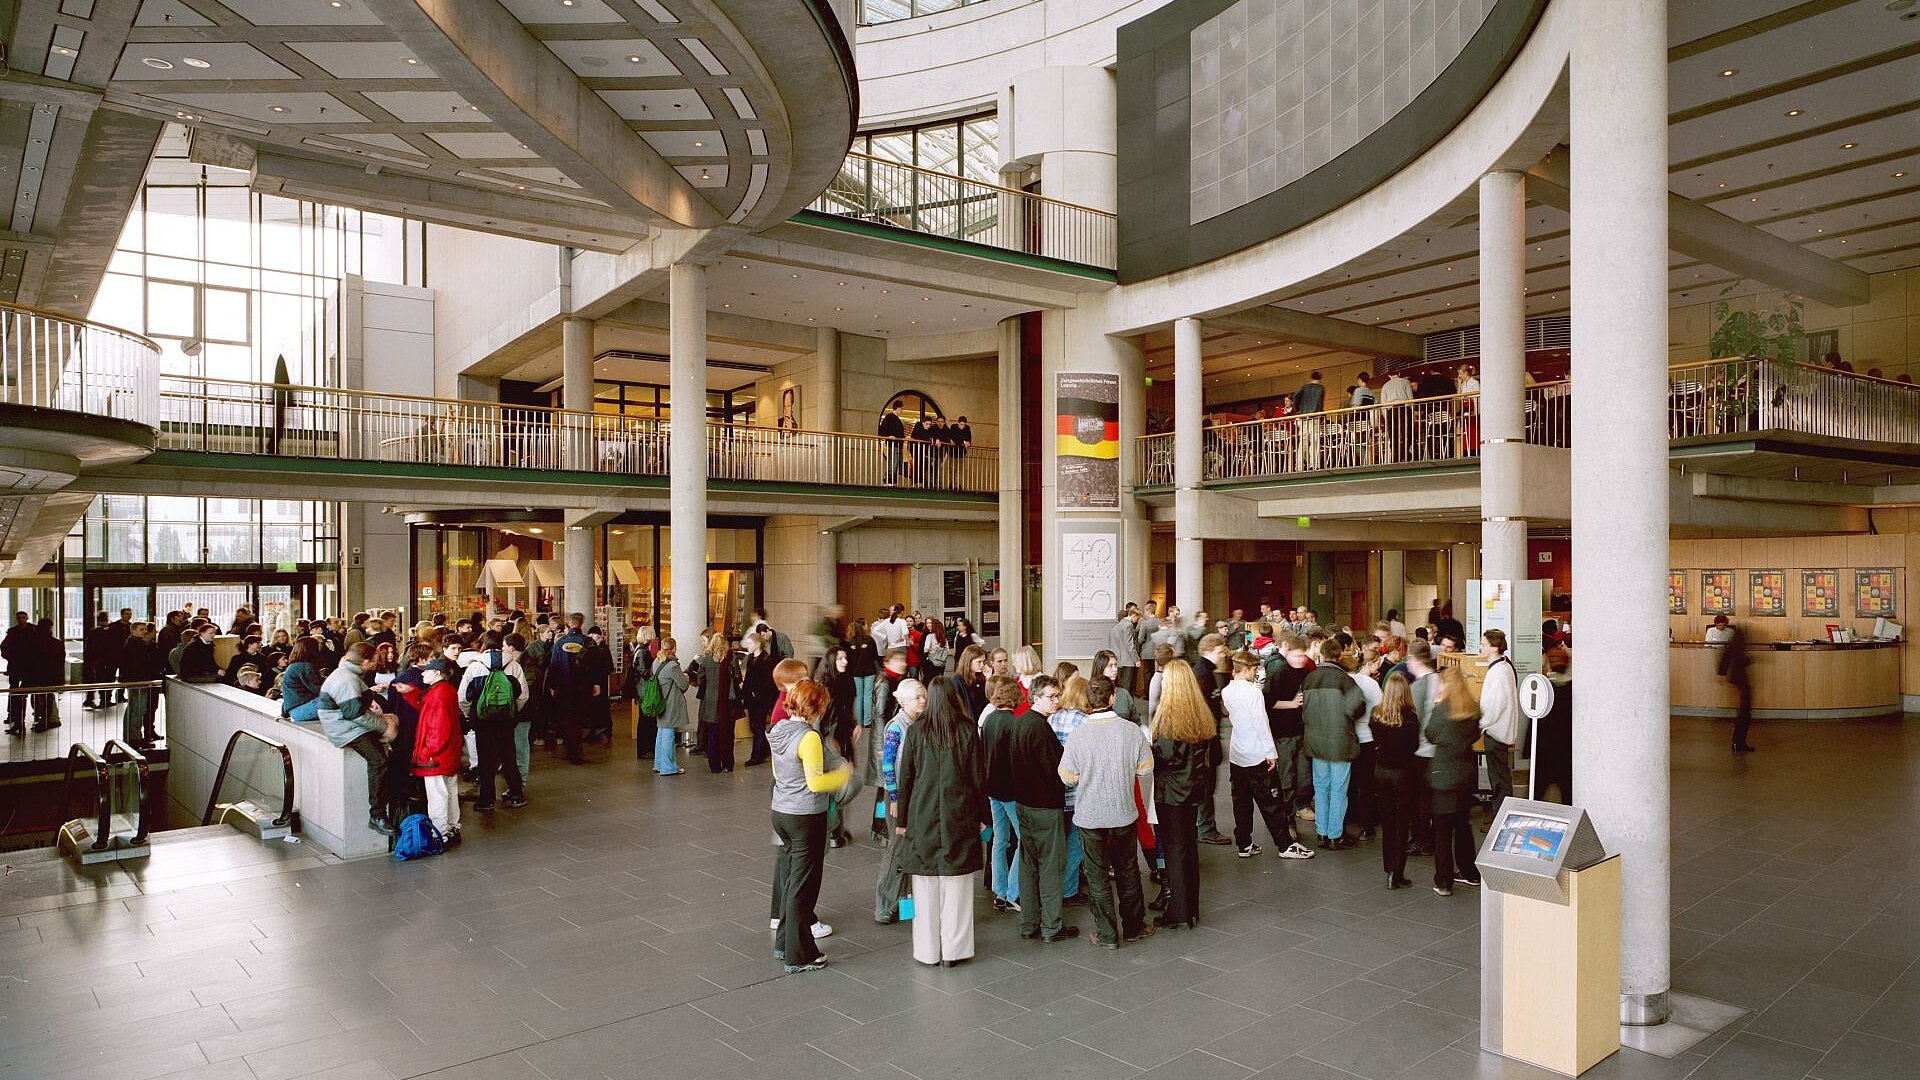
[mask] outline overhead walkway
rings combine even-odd
[[[142,461],[90,472],[76,485],[92,491],[165,493],[213,484],[236,497],[285,491],[290,469],[299,473],[312,498],[403,502],[409,505],[580,505],[582,500],[665,501],[671,445],[667,420],[595,412],[184,376],[161,377],[157,450]],[[973,446],[962,452],[912,442],[893,444],[871,435],[709,423],[705,442],[707,485],[712,503],[765,514],[782,505],[902,514],[936,506],[964,517],[968,507],[989,515],[997,486],[997,448]]]

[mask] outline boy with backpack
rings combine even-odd
[[[420,676],[428,688],[420,707],[420,714],[411,765],[414,775],[422,778],[427,798],[429,817],[448,848],[460,843],[459,771],[463,746],[461,716],[454,684],[447,680],[452,668],[444,659],[433,659],[423,666]]]
[[[488,631],[482,640],[483,649],[465,669],[458,696],[462,712],[468,718],[475,736],[478,783],[475,810],[490,814],[495,808],[495,773],[504,773],[506,786],[505,805],[512,810],[526,806],[523,777],[518,765],[515,736],[518,719],[529,698],[528,681],[519,661],[527,643],[518,632],[502,636],[496,631]]]

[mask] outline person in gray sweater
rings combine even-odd
[[[318,714],[325,736],[334,746],[349,750],[361,756],[366,762],[369,805],[369,828],[384,835],[393,835],[393,825],[387,821],[382,799],[384,771],[387,765],[386,745],[395,737],[397,722],[383,711],[376,697],[369,692],[363,673],[370,651],[366,643],[357,643],[348,649],[341,662],[325,680],[320,690]]]
[[[1113,684],[1106,676],[1095,674],[1086,687],[1089,717],[1068,736],[1058,770],[1063,784],[1079,792],[1073,812],[1074,826],[1079,830],[1092,909],[1098,929],[1093,943],[1108,949],[1153,935],[1154,927],[1147,922],[1139,871],[1134,793],[1136,777],[1153,774],[1154,754],[1140,727],[1112,712]],[[1110,890],[1107,878],[1110,869],[1115,879]]]

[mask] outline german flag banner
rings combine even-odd
[[[1058,506],[1069,508],[1117,508],[1119,504],[1119,377],[1115,373],[1063,372],[1057,375],[1056,443],[1058,478]]]

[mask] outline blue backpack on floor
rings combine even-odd
[[[445,852],[445,844],[442,836],[426,814],[414,813],[403,820],[397,833],[393,851],[394,859],[405,861],[439,855]]]

